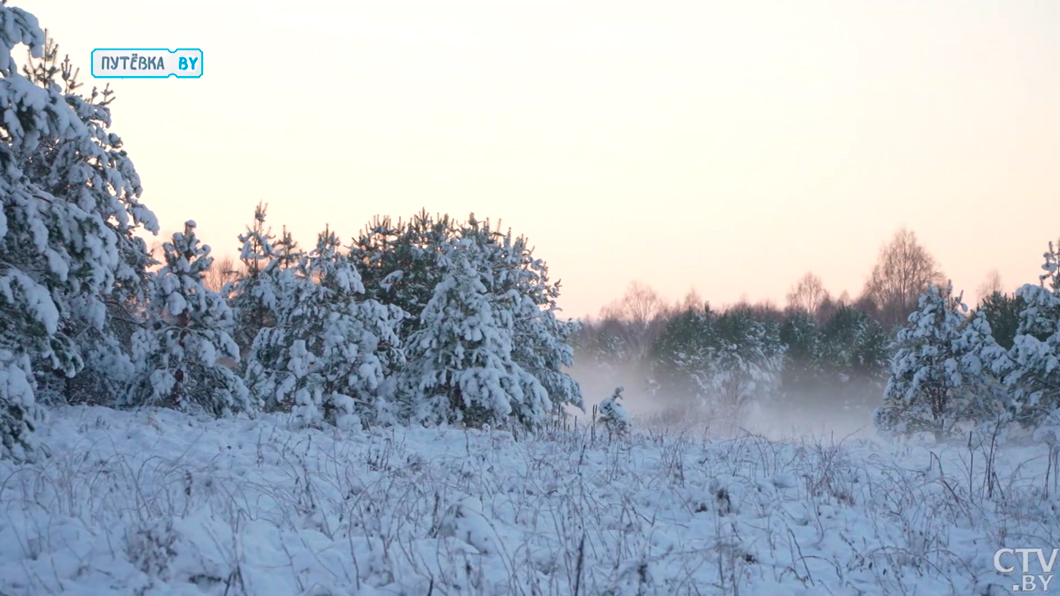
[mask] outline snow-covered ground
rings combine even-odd
[[[1060,547],[1057,490],[1046,484],[1047,450],[1043,445],[1001,449],[995,455],[996,474],[984,473],[989,448],[890,446],[859,440],[769,440],[753,436],[712,442],[685,435],[638,432],[613,442],[581,430],[558,430],[535,437],[485,431],[385,429],[360,433],[290,429],[285,418],[206,420],[163,410],[119,412],[103,408],[78,407],[53,410],[44,438],[54,457],[31,466],[0,462],[0,594],[266,594],[282,596],[344,594],[731,594],[764,596],[874,594],[962,595],[1010,593],[1014,579],[992,570],[997,547]]]

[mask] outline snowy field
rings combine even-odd
[[[1060,547],[1055,476],[1046,481],[1047,451],[1043,445],[999,449],[994,455],[994,473],[986,474],[990,445],[930,450],[914,446],[889,447],[862,440],[769,440],[753,436],[710,442],[687,435],[640,432],[615,441],[580,430],[558,430],[536,437],[485,431],[387,429],[356,434],[290,430],[285,418],[204,420],[165,410],[132,413],[78,406],[54,410],[44,433],[54,457],[32,466],[0,462],[0,594],[248,594],[259,595],[436,594],[722,594],[766,596],[848,594],[970,595],[1011,593],[1013,578],[992,571],[995,548]]]

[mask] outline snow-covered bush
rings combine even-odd
[[[138,374],[123,404],[131,406],[156,405],[181,409],[202,409],[214,415],[257,408],[257,399],[251,397],[241,379],[219,359],[226,358],[239,362],[239,350],[229,334],[234,322],[232,312],[221,295],[204,287],[204,277],[212,262],[209,246],[200,244],[195,234],[195,222],[185,223],[185,231],[173,234],[172,241],[164,244],[164,265],[153,277],[150,299],[149,326],[136,332],[132,340]]]
[[[999,350],[984,315],[967,321],[963,314],[968,310],[959,296],[952,296],[952,286],[941,288],[933,286],[920,299],[918,309],[909,316],[907,326],[899,332],[896,342],[899,349],[891,365],[892,376],[884,392],[884,405],[875,413],[875,423],[881,431],[903,434],[930,432],[940,441],[962,422],[981,422],[1001,413],[1005,405],[995,390],[984,361]]]
[[[630,415],[621,403],[624,389],[621,387],[615,389],[614,393],[609,397],[602,400],[598,407],[597,414],[598,414],[597,423],[601,425],[607,430],[609,437],[616,437],[625,435],[631,429],[632,423]]]

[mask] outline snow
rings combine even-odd
[[[567,594],[638,594],[742,594],[748,596],[839,594],[1008,594],[1014,579],[993,572],[992,556],[997,547],[1054,547],[1059,526],[1056,490],[1043,494],[1048,446],[1003,447],[994,458],[1002,500],[987,497],[983,454],[963,446],[939,447],[805,439],[770,441],[753,435],[714,443],[689,437],[635,432],[622,439],[595,439],[585,427],[515,438],[507,432],[393,428],[354,431],[301,429],[280,415],[215,420],[159,409],[124,412],[98,407],[55,408],[41,436],[54,455],[35,463],[0,462],[0,594],[428,594]]]

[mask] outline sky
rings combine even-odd
[[[860,292],[882,245],[901,225],[912,229],[967,298],[995,268],[1008,289],[1037,279],[1047,242],[1060,236],[1060,2],[891,0],[768,2],[584,1],[274,1],[9,0],[36,15],[93,86],[89,57],[93,48],[202,48],[202,79],[114,80],[113,122],[143,179],[144,200],[169,234],[191,218],[217,254],[239,254],[237,239],[260,200],[269,204],[269,221],[310,245],[326,223],[348,240],[375,215],[407,216],[422,209],[497,221],[528,237],[563,288],[560,304],[571,317],[594,315],[636,279],[675,301],[693,287],[714,304],[767,300],[782,304],[788,290],[807,270],[818,274],[833,294]]]

